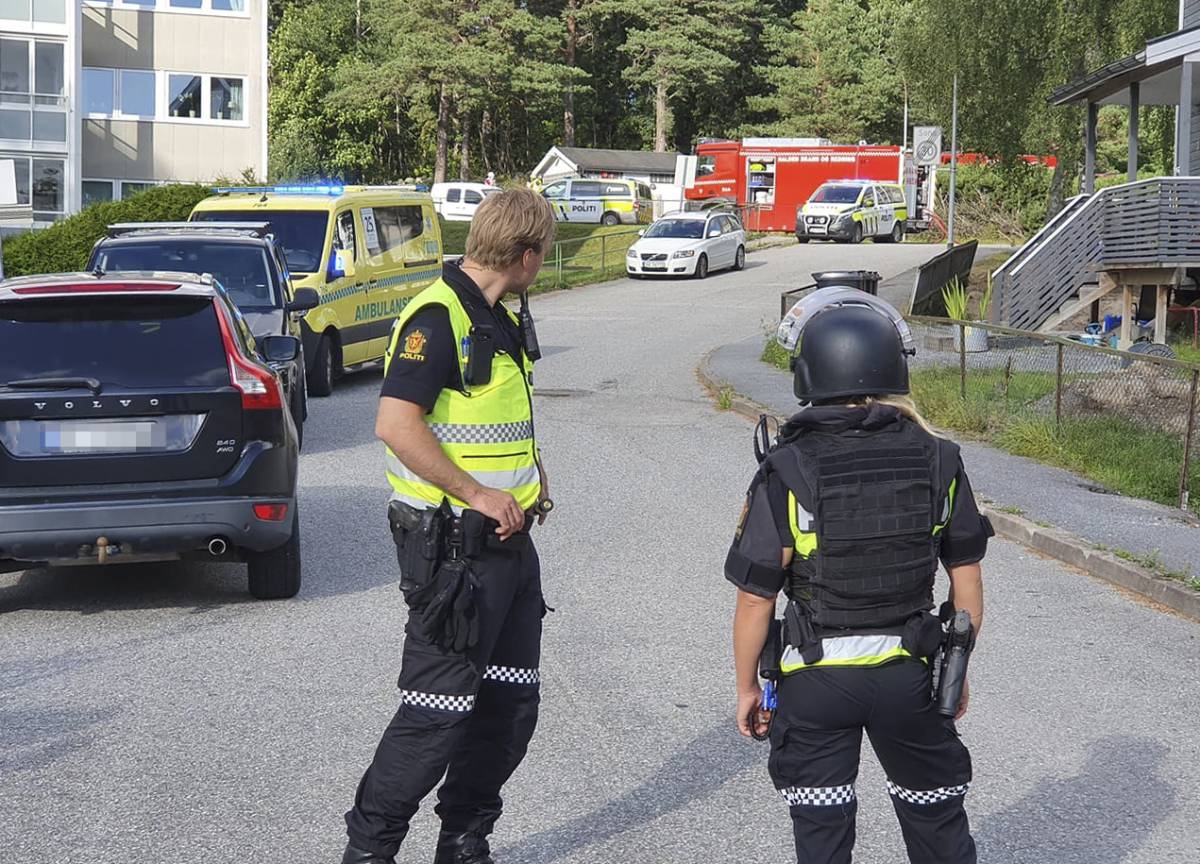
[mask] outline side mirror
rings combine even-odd
[[[646,231],[643,229],[637,231],[637,236],[641,237],[645,235]]]
[[[710,238],[713,238],[721,236],[721,230],[718,228],[714,228],[709,231],[707,236]]]
[[[300,288],[295,291],[293,299],[287,305],[287,311],[292,312],[305,312],[314,308],[320,304],[320,295],[314,288]]]
[[[300,340],[296,337],[288,335],[271,335],[263,338],[260,343],[262,355],[271,363],[288,363],[294,361],[299,355],[301,348]]]

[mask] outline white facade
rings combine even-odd
[[[80,65],[79,0],[0,0],[0,159],[14,159],[19,204],[32,204],[34,224],[46,225],[79,208],[80,185],[79,122],[74,98]],[[11,222],[6,227],[21,227]]]
[[[32,227],[43,227],[96,201],[118,200],[155,183],[237,180],[244,174],[267,178],[267,0],[0,0],[0,160],[13,159],[19,205],[32,205]],[[8,230],[31,227],[29,218],[8,218],[0,226]]]

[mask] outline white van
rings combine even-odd
[[[475,210],[487,194],[498,191],[500,187],[474,182],[456,181],[432,184],[431,194],[436,211],[447,221],[470,221],[473,217]]]

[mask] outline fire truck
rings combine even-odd
[[[909,232],[929,228],[936,174],[933,166],[918,166],[911,152],[895,146],[839,145],[821,138],[749,138],[738,141],[709,141],[700,143],[682,184],[690,208],[726,203],[743,210],[746,229],[767,232],[794,232],[797,212],[822,183],[833,180],[864,179],[903,185],[910,215],[905,227]]]

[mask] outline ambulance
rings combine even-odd
[[[413,187],[314,185],[217,188],[215,195],[198,203],[190,217],[192,221],[269,222],[277,242],[283,247],[294,290],[311,286],[320,294],[321,303],[304,315],[301,324],[309,393],[316,396],[330,395],[336,379],[346,372],[383,359],[394,320],[416,294],[441,276],[442,246],[439,222],[430,195]]]
[[[624,179],[588,179],[570,178],[551,183],[542,190],[542,194],[550,203],[559,222],[598,223],[606,225],[649,223],[652,217],[653,202],[650,187],[644,182]]]

